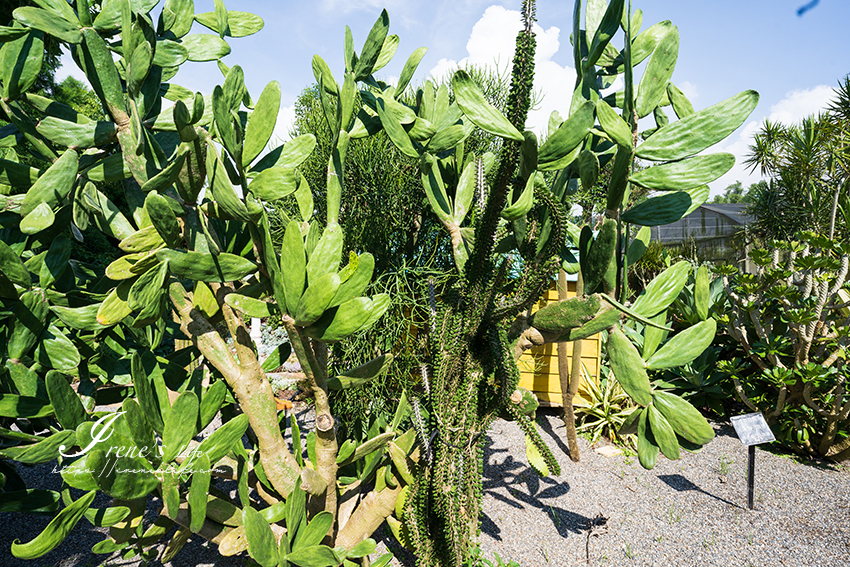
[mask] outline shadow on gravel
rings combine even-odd
[[[729,423],[723,422],[714,422],[715,428],[715,433],[716,437],[729,437],[733,438],[737,440],[738,437],[733,427]]]
[[[569,456],[570,452],[568,447],[564,442],[560,435],[555,432],[549,420],[544,417],[543,419],[537,419],[536,422],[539,428],[548,434],[558,447],[565,455]],[[545,415],[556,415],[560,420],[560,408],[539,408],[537,412],[545,412]]]
[[[733,507],[743,508],[739,505],[731,502],[723,498],[708,492],[698,486],[688,479],[678,474],[671,475],[659,475],[657,478],[678,492],[693,491],[701,493],[706,495]]]
[[[569,484],[550,477],[542,478],[524,463],[514,459],[512,455],[507,455],[501,463],[495,463],[492,457],[502,453],[508,453],[508,449],[493,449],[489,443],[484,448],[483,490],[491,497],[520,510],[528,506],[542,510],[549,516],[561,537],[567,537],[570,533],[579,534],[586,531],[593,521],[589,518],[545,502],[547,500],[559,498],[570,491]],[[482,531],[497,540],[501,540],[499,527],[493,519],[483,513],[482,524]]]
[[[386,547],[394,556],[395,560],[400,567],[415,567],[416,559],[415,555],[405,548],[401,547],[399,543],[391,533],[388,528],[385,522],[371,537],[380,545],[382,542]]]

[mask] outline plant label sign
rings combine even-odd
[[[731,417],[731,421],[736,433],[743,445],[748,446],[756,445],[775,441],[775,438],[762,413],[758,412],[754,413]]]
[[[748,491],[748,508],[753,510],[754,494],[755,450],[755,445],[771,442],[776,440],[766,421],[761,412],[754,413],[731,417],[732,424],[742,444],[748,447],[748,473],[747,477]]]

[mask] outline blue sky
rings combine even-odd
[[[667,18],[680,28],[681,41],[678,63],[672,79],[700,110],[749,87],[760,92],[761,100],[750,121],[718,148],[743,157],[752,134],[765,117],[791,123],[824,107],[839,79],[850,71],[846,37],[837,31],[850,20],[850,3],[845,0],[822,0],[800,17],[796,10],[811,0],[718,0],[704,1],[644,0],[631,5],[644,11],[644,28]],[[249,90],[256,97],[268,81],[279,80],[283,91],[281,123],[291,117],[291,107],[300,91],[313,81],[311,60],[314,53],[323,56],[337,76],[341,75],[344,25],[350,25],[358,52],[381,9],[387,7],[391,23],[390,32],[400,36],[400,45],[394,61],[380,73],[387,78],[397,77],[410,52],[423,45],[429,48],[413,82],[424,81],[432,72],[441,76],[463,62],[509,65],[519,21],[520,1],[466,0],[392,0],[228,1],[228,9],[254,12],[265,19],[265,29],[252,37],[229,40],[234,52],[224,61],[243,66]],[[528,126],[539,131],[553,108],[566,113],[574,76],[569,38],[572,18],[572,1],[540,0],[537,5],[538,45],[536,88],[543,93],[542,107],[530,119]],[[208,94],[222,78],[214,63],[186,64],[173,82]],[[738,178],[746,184],[759,178],[746,173],[739,162],[731,172],[711,185],[713,195]],[[195,0],[196,12],[213,9],[213,0]],[[71,58],[66,58],[65,72],[73,72]],[[196,24],[195,32],[209,31]]]

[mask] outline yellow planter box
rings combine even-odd
[[[562,406],[562,393],[558,368],[557,344],[551,343],[525,351],[518,362],[521,375],[520,386],[533,392],[543,406]],[[581,359],[589,377],[598,383],[601,352],[601,344],[599,334],[582,340]],[[532,308],[533,312],[544,306],[550,301],[558,301],[558,295],[555,283],[543,298]],[[587,388],[583,379],[574,402],[580,402],[584,399],[583,394]],[[568,282],[567,297],[574,297],[576,282]],[[573,343],[567,343],[568,368],[571,368]]]

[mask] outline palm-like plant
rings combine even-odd
[[[804,229],[835,234],[834,211],[841,210],[841,217],[846,217],[848,212],[846,190],[850,174],[847,151],[850,128],[850,77],[845,77],[835,90],[835,96],[826,111],[806,118],[798,124],[786,125],[766,120],[756,135],[745,163],[751,168],[771,178],[771,183],[756,194],[749,211],[757,218],[756,230],[762,237],[785,239]]]

